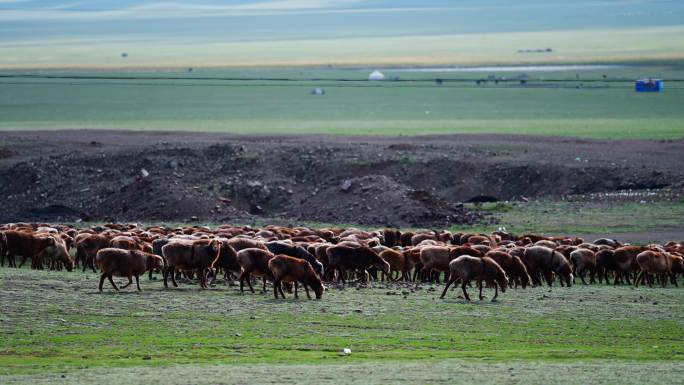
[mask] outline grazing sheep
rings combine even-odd
[[[453,260],[449,264],[449,278],[446,284],[443,292],[440,298],[444,298],[448,289],[456,280],[461,279],[462,284],[461,286],[464,296],[467,301],[471,300],[466,290],[466,286],[473,280],[477,280],[479,288],[479,300],[485,299],[482,293],[483,286],[482,281],[494,286],[495,290],[495,294],[491,301],[495,301],[498,296],[498,286],[504,293],[509,283],[504,270],[492,259],[488,257],[479,258],[466,255],[462,255]]]
[[[263,292],[266,292],[266,277],[273,279],[271,271],[268,265],[269,260],[275,256],[270,251],[258,248],[247,248],[237,252],[237,260],[241,267],[241,273],[239,277],[240,283],[240,289],[241,293],[244,293],[244,282],[246,281],[252,293],[255,292],[251,284],[251,275],[261,276],[263,280]]]
[[[76,241],[77,253],[77,257],[81,257],[83,261],[83,266],[82,270],[85,271],[88,266],[96,273],[94,261],[97,252],[101,249],[109,247],[110,241],[110,237],[99,234],[90,234]]]
[[[267,242],[266,246],[271,253],[276,254],[283,254],[298,258],[306,261],[311,264],[312,268],[318,273],[321,278],[324,274],[324,267],[322,263],[318,261],[315,257],[304,248],[303,247],[285,243],[283,242]]]
[[[615,271],[615,276],[614,285],[616,285],[624,278],[629,285],[631,285],[630,279],[630,275],[638,269],[638,265],[636,261],[636,256],[640,253],[647,250],[648,248],[644,246],[624,246],[616,249],[611,253],[605,253],[601,255],[603,269]]]
[[[47,248],[56,248],[60,242],[55,237],[48,235],[42,236],[20,231],[9,230],[4,232],[3,242],[8,261],[10,267],[16,267],[16,256],[21,254],[22,260],[18,267],[21,268],[24,263],[30,258],[32,261],[32,267],[38,268],[38,260],[42,252]]]
[[[167,267],[164,272],[164,286],[168,287],[167,279],[170,274],[174,287],[178,286],[175,279],[175,273],[176,269],[183,271],[196,271],[198,275],[201,287],[204,289],[208,288],[207,279],[207,274],[219,257],[221,248],[221,242],[217,240],[211,240],[184,241],[173,241],[167,244],[162,247],[162,253],[166,261]]]
[[[369,277],[367,269],[371,267],[375,267],[385,273],[389,273],[390,267],[388,263],[384,260],[371,248],[364,246],[354,248],[352,247],[336,245],[327,249],[326,253],[328,257],[329,265],[329,269],[333,270],[337,269],[339,279],[346,283],[344,274],[346,270],[354,270],[364,276],[365,281],[368,281]]]
[[[590,275],[590,283],[595,283],[596,261],[596,256],[593,250],[584,248],[580,248],[571,252],[569,256],[573,266],[575,275],[580,277],[583,284],[585,285],[587,284],[584,277],[586,271],[589,271]]]
[[[75,266],[75,262],[69,253],[64,239],[53,235],[48,236],[54,238],[56,242],[54,246],[49,246],[43,249],[39,254],[37,260],[38,260],[37,264],[42,265],[42,261],[47,261],[51,270],[61,270],[62,266],[69,272],[73,270]],[[45,236],[41,234],[40,236]]]
[[[268,260],[268,266],[274,281],[274,296],[278,300],[278,291],[284,300],[285,298],[281,283],[284,282],[294,282],[294,292],[295,298],[298,298],[298,282],[303,285],[308,298],[311,299],[308,288],[310,285],[313,289],[317,299],[321,299],[324,289],[324,287],[318,274],[307,261],[297,258],[285,255],[278,255]]]
[[[684,267],[682,258],[677,256],[673,256],[665,252],[660,252],[651,250],[647,250],[640,253],[635,257],[640,270],[635,280],[634,284],[637,288],[640,281],[646,279],[650,288],[652,287],[653,281],[653,275],[657,276],[661,283],[662,287],[666,287],[667,283],[667,276],[673,273],[673,263],[675,266],[674,271],[682,271]]]
[[[568,287],[571,286],[573,278],[572,269],[567,259],[559,252],[544,246],[534,246],[524,250],[521,259],[525,265],[533,281],[537,285],[542,285],[538,274],[544,274],[547,284],[551,287],[553,282],[551,273],[556,273],[564,280]],[[564,283],[561,279],[561,285]]]
[[[422,264],[421,275],[423,281],[427,280],[432,281],[433,278],[432,273],[437,271],[437,281],[439,284],[439,272],[443,272],[448,276],[450,261],[458,255],[451,253],[451,248],[444,246],[427,246],[420,249],[420,260]]]
[[[406,268],[407,266],[405,259],[406,259],[405,255],[400,251],[392,249],[385,249],[379,253],[379,256],[389,264],[389,274],[387,274],[388,280],[396,281],[401,275],[401,279],[408,281],[410,278],[409,274],[410,270]],[[396,278],[392,276],[396,271]],[[383,277],[385,276],[383,273]]]
[[[138,291],[142,291],[139,284],[139,276],[151,269],[164,269],[164,260],[158,255],[137,250],[128,250],[117,248],[105,248],[98,251],[95,258],[96,264],[102,272],[99,283],[99,291],[102,292],[104,279],[108,278],[115,290],[120,291],[111,278],[114,276],[127,277],[129,281],[122,289],[127,287],[132,284],[132,277],[135,277],[136,284]]]
[[[508,253],[502,250],[493,250],[488,252],[485,256],[491,258],[501,266],[511,281],[511,285],[515,281],[516,288],[519,282],[524,290],[529,283],[530,285],[531,279],[523,262],[516,256],[512,256]]]

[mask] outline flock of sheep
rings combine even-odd
[[[556,280],[563,286],[572,286],[576,275],[584,283],[607,282],[632,284],[647,283],[650,287],[657,281],[664,287],[669,282],[677,286],[677,275],[684,273],[684,242],[670,242],[664,245],[653,244],[644,246],[624,245],[613,239],[602,238],[590,243],[575,237],[548,237],[535,234],[514,235],[501,230],[490,234],[456,233],[445,231],[401,231],[394,229],[367,231],[357,229],[268,226],[260,228],[223,225],[214,229],[201,226],[171,228],[156,226],[144,228],[130,224],[108,224],[87,229],[77,229],[67,225],[13,223],[0,226],[0,264],[19,268],[30,259],[33,269],[66,269],[70,271],[77,267],[101,271],[99,291],[107,278],[115,290],[119,290],[112,277],[128,277],[128,286],[135,282],[140,291],[139,275],[161,273],[166,288],[169,278],[175,287],[179,276],[198,281],[202,288],[208,288],[212,280],[238,278],[241,292],[247,285],[253,293],[252,277],[261,278],[264,292],[268,281],[273,282],[273,296],[285,298],[283,283],[297,298],[300,283],[310,299],[310,288],[319,300],[325,291],[324,282],[345,282],[349,279],[361,280],[415,281],[446,282],[442,298],[452,284],[460,283],[465,299],[471,300],[465,288],[476,281],[481,300],[484,286],[495,288],[493,300],[508,288],[546,283],[551,287]]]

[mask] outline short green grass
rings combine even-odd
[[[684,299],[679,288],[653,289],[597,285],[512,290],[500,295],[499,302],[477,301],[466,303],[453,290],[444,301],[439,299],[440,286],[422,285],[417,289],[412,285],[402,286],[377,283],[365,288],[329,288],[321,301],[301,299],[274,300],[271,293],[241,295],[234,286],[220,284],[208,290],[200,290],[198,285],[181,284],[180,288],[164,289],[160,281],[142,281],[143,292],[128,289],[117,294],[107,285],[103,294],[97,294],[98,276],[92,273],[36,271],[2,268],[0,272],[0,297],[3,307],[0,317],[0,376],[50,375],[82,369],[152,367],[173,365],[322,364],[360,364],[366,362],[439,361],[457,359],[475,363],[490,362],[514,366],[535,362],[567,364],[571,363],[652,362],[681,362],[684,358]],[[340,356],[342,348],[351,348],[351,356]],[[470,289],[471,295],[476,299],[476,289]]]

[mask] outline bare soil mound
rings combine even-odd
[[[447,227],[452,224],[474,224],[480,217],[467,211],[462,204],[446,202],[425,190],[417,190],[383,175],[368,175],[361,177],[343,180],[339,186],[331,186],[316,194],[294,213],[299,220],[322,221],[337,223],[353,223],[372,225],[382,224],[391,227],[409,227],[434,226]]]
[[[511,136],[349,137],[310,136],[243,136],[174,132],[73,131],[4,133],[0,145],[0,195],[3,199],[0,222],[31,220],[58,221],[74,220],[251,222],[257,220],[312,221],[374,225],[432,227],[473,223],[483,218],[463,208],[462,202],[472,201],[511,200],[627,190],[684,186],[684,141],[607,141],[561,138],[539,138]]]

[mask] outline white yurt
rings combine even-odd
[[[377,70],[375,70],[369,75],[368,80],[371,81],[380,81],[385,80],[385,75],[381,72]]]

